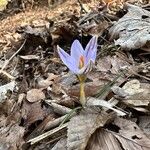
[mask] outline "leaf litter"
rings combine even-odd
[[[14,0],[2,6],[4,11],[0,14],[1,20],[0,39],[0,93],[1,97],[0,108],[0,149],[12,150],[21,149],[39,149],[92,150],[100,149],[105,150],[141,149],[148,150],[150,147],[149,143],[150,138],[149,113],[150,100],[149,89],[150,74],[149,55],[149,10],[147,5],[148,1],[128,1],[128,4],[123,1],[79,1],[69,1],[53,2],[45,0],[41,2],[37,1],[18,3]],[[95,35],[98,36],[98,48],[96,64],[91,72],[87,73],[87,79],[85,85],[85,94],[88,100],[84,108],[81,107],[79,101],[79,88],[80,84],[77,78],[63,65],[58,56],[56,45],[58,45],[69,52],[69,48],[72,42],[77,38],[81,42],[84,49],[90,38]],[[125,51],[128,49],[139,49],[135,51]],[[17,13],[16,6],[20,9]],[[10,14],[14,8],[14,13]]]

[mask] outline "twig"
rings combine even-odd
[[[145,79],[146,80],[150,81],[150,78],[144,76],[139,74],[132,70],[133,75],[135,75]]]
[[[64,134],[60,136],[52,140],[51,140],[45,144],[49,144],[54,143],[54,142],[64,138],[66,138],[66,134]]]
[[[5,71],[1,70],[0,71],[0,75],[2,72],[3,75],[12,80],[14,79],[14,77]]]
[[[61,131],[62,130],[66,129],[68,125],[68,123],[66,123],[61,126],[47,132],[45,132],[45,133],[38,136],[34,138],[29,140],[29,141],[26,142],[29,143],[32,145],[37,143],[44,139],[45,139],[55,134],[56,133]]]
[[[0,73],[4,70],[11,60],[18,54],[25,44],[26,42],[26,38],[23,43],[19,49],[7,60],[2,68],[1,67]]]

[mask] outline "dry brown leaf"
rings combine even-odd
[[[91,112],[89,111],[83,113],[77,116],[73,117],[70,121],[68,125],[67,142],[67,146],[68,150],[84,150],[86,146],[88,141],[91,136],[95,131],[97,128],[102,127],[105,125],[108,120],[110,120],[111,117],[107,114],[102,114],[94,112],[94,110],[91,110]]]
[[[24,128],[19,126],[20,125],[15,124],[15,125],[12,126],[12,125],[6,127],[2,127],[0,130],[0,149],[3,150],[16,150],[21,149],[22,146],[24,142],[23,138],[25,130]]]
[[[42,89],[31,89],[31,90],[27,92],[27,96],[26,97],[29,102],[35,102],[45,99],[45,95],[43,91],[42,93]]]
[[[127,4],[128,9],[128,13],[125,15],[117,22],[111,27],[109,33],[111,34],[111,38],[109,39],[117,39],[115,42],[116,45],[120,45],[122,48],[127,49],[135,49],[143,47],[148,42],[150,41],[150,33],[149,35],[150,29],[150,12],[141,8],[141,7],[136,6],[129,4]]]
[[[137,124],[129,120],[124,119],[120,118],[116,118],[114,121],[114,124],[118,127],[119,131],[118,131],[119,133],[112,132],[113,134],[118,140],[124,149],[135,150],[149,150],[150,148],[150,140],[144,133],[137,125]]]
[[[28,126],[35,122],[39,120],[43,120],[45,118],[46,114],[46,113],[43,109],[41,105],[42,104],[38,102],[32,103],[27,102],[29,101],[25,101],[23,102],[22,111],[22,118],[23,116],[25,126]]]
[[[110,133],[100,128],[101,129],[97,129],[96,131],[91,137],[87,145],[86,150],[122,150],[122,147],[121,149],[120,144],[114,136]]]

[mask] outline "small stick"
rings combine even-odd
[[[14,78],[14,77],[5,71],[1,70],[0,69],[0,74],[2,74],[11,80],[15,79]]]
[[[26,42],[26,38],[23,43],[19,49],[7,60],[2,68],[1,67],[0,73],[4,70],[11,60],[18,54],[25,44]]]
[[[67,128],[68,124],[69,123],[66,123],[61,126],[56,128],[54,128],[54,129],[44,133],[45,134],[42,134],[34,138],[29,140],[29,141],[26,142],[29,143],[32,145],[37,143],[44,139],[48,138],[49,137],[62,130]]]

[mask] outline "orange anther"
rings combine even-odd
[[[84,67],[84,60],[85,62],[84,56],[80,56],[79,63],[79,67],[80,69]]]

